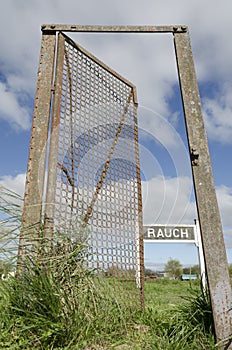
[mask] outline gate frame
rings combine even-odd
[[[18,259],[18,269],[22,262],[25,246],[33,246],[36,251],[36,242],[41,225],[42,203],[44,184],[44,172],[46,165],[46,154],[45,149],[49,131],[48,122],[51,111],[51,102],[55,91],[54,80],[54,69],[56,42],[56,32],[122,33],[173,33],[174,43],[182,101],[184,112],[190,159],[199,221],[205,259],[208,283],[212,308],[216,338],[221,349],[232,349],[232,326],[231,313],[232,297],[226,252],[216,195],[208,146],[204,125],[199,90],[194,66],[194,62],[191,47],[188,27],[184,25],[152,26],[117,26],[45,24],[41,26],[42,38],[33,120],[31,140],[25,190],[24,205],[22,221],[22,229],[20,237]]]

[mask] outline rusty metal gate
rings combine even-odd
[[[43,242],[52,248],[64,240],[77,241],[85,246],[87,264],[89,269],[94,269],[101,278],[112,279],[116,298],[126,300],[134,304],[136,300],[143,300],[143,258],[142,213],[141,187],[138,142],[138,130],[136,113],[137,107],[136,89],[133,85],[63,34],[59,33],[57,46],[53,104],[50,135],[46,147],[48,151],[47,181],[45,199],[41,220],[44,224],[43,233]]]
[[[113,274],[120,281],[134,283],[124,285],[128,290],[128,300],[138,300],[138,290],[143,304],[143,254],[141,217],[142,213],[136,111],[136,94],[135,87],[89,54],[66,37],[60,32],[137,33],[173,33],[175,51],[186,126],[198,215],[205,258],[206,270],[215,328],[216,339],[221,349],[232,349],[232,318],[231,314],[232,296],[226,253],[216,196],[210,159],[202,112],[199,92],[188,30],[188,26],[102,26],[56,25],[42,25],[42,41],[30,148],[18,258],[18,267],[19,271],[25,255],[38,253],[39,241],[55,242],[57,236],[71,235],[85,241],[91,252],[89,266],[101,271],[102,275]],[[47,150],[49,148],[48,173],[46,203],[44,201],[44,187],[46,170]],[[52,100],[52,125],[49,129],[50,110]],[[58,48],[56,51],[58,34],[59,38]]]

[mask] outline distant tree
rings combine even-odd
[[[155,274],[155,272],[153,270],[145,268],[144,273],[145,277],[151,276]]]
[[[199,277],[200,273],[200,269],[199,265],[194,265],[192,266],[183,268],[183,273],[186,274],[197,274]]]
[[[183,271],[182,266],[178,260],[173,259],[169,259],[169,260],[165,266],[165,272],[167,272],[170,278],[175,278],[173,279],[179,278]]]

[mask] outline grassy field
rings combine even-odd
[[[33,349],[50,350],[102,350],[110,349],[127,350],[197,350],[203,349],[207,350],[216,349],[212,331],[212,321],[208,299],[200,292],[199,281],[190,282],[164,279],[151,280],[145,281],[145,297],[146,309],[144,313],[137,308],[125,307],[113,300],[105,300],[92,282],[97,278],[83,271],[75,277],[75,281],[68,278],[69,271],[68,265],[63,267],[65,279],[57,281],[53,273],[39,269],[32,275],[30,274],[21,279],[11,279],[0,283],[0,349],[25,350]],[[62,291],[59,283],[62,282]]]
[[[145,281],[145,302],[148,307],[154,308],[158,308],[161,310],[167,310],[172,308],[183,303],[186,298],[190,297],[193,289],[197,291],[198,289],[200,292],[200,284],[198,280],[189,282],[190,281],[186,281],[163,279],[156,279],[154,280],[149,280]]]
[[[211,309],[207,293],[202,293],[200,288],[199,281],[189,282],[164,279],[149,280],[145,282],[145,312],[135,304],[128,303],[128,291],[122,288],[119,300],[116,293],[112,293],[112,284],[115,280],[105,278],[86,268],[85,249],[79,242],[65,240],[63,248],[59,243],[59,251],[49,256],[45,247],[41,245],[39,262],[30,257],[18,279],[14,277],[5,280],[0,280],[0,349],[19,350],[155,350],[209,350],[217,349],[214,343]],[[2,245],[0,245],[0,257],[9,256],[15,261],[14,256],[15,249],[11,249],[17,241],[17,229],[21,223],[21,213],[20,198],[11,192],[0,191],[0,211],[8,215],[7,221],[1,220]],[[102,282],[108,287],[106,291]],[[2,259],[1,263],[6,264]]]

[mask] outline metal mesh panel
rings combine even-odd
[[[57,154],[55,178],[53,188],[48,187],[48,199],[54,189],[54,203],[52,215],[45,212],[45,218],[53,222],[53,230],[58,233],[58,237],[68,237],[72,240],[78,240],[86,246],[88,268],[95,269],[101,280],[109,281],[114,290],[121,289],[131,297],[126,300],[136,301],[141,290],[142,243],[141,234],[141,216],[142,212],[136,110],[136,105],[134,101],[134,88],[83,49],[79,47],[66,37],[64,42],[60,91],[56,92],[59,96],[59,106],[57,110],[59,122],[51,137],[55,137],[55,147]],[[49,151],[54,153],[54,148]],[[49,173],[55,170],[49,169]],[[64,40],[63,34],[60,39]]]

